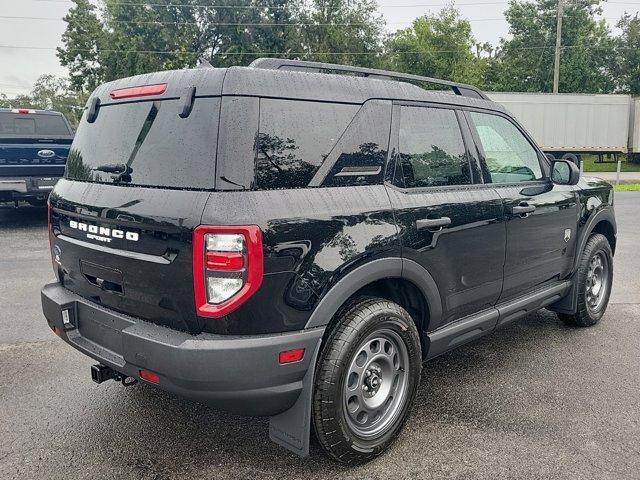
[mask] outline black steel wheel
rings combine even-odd
[[[576,277],[578,293],[577,310],[573,315],[562,314],[558,316],[568,323],[581,327],[592,326],[599,322],[606,310],[610,296],[613,277],[613,258],[611,248],[606,237],[600,234],[593,234],[589,239],[582,253]]]

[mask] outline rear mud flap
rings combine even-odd
[[[301,457],[305,457],[309,455],[309,449],[311,429],[311,414],[313,391],[315,368],[322,341],[321,338],[317,344],[308,370],[303,379],[303,386],[299,397],[294,405],[289,409],[275,416],[270,417],[269,426],[269,436],[272,441],[291,451]]]

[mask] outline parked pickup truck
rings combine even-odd
[[[19,108],[21,109],[0,109],[0,201],[12,201],[25,200],[35,205],[44,205],[48,194],[59,178],[63,176],[67,157],[73,138],[73,131],[67,119],[59,112]]]

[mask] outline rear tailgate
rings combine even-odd
[[[0,111],[0,177],[23,177],[27,176],[54,177],[63,176],[65,164],[73,138],[73,133],[62,115],[54,112],[37,112],[25,109],[26,113],[19,113],[13,110]]]
[[[59,181],[51,197],[52,242],[54,266],[63,285],[70,290],[97,303],[121,312],[172,328],[196,333],[201,330],[195,314],[192,269],[192,230],[198,225],[208,194],[204,192],[134,188],[63,180]]]
[[[9,139],[0,136],[0,176],[6,177],[44,176],[60,177],[64,174],[65,165],[72,139],[31,139],[23,138],[17,139],[13,138]]]
[[[222,73],[213,69],[203,69],[199,71],[167,72],[126,79],[101,86],[92,96],[101,98],[96,117],[89,122],[86,108],[71,148],[64,179],[59,182],[51,195],[52,251],[59,278],[66,288],[84,297],[120,312],[172,328],[198,334],[201,330],[195,307],[192,268],[192,231],[199,224],[205,204],[215,184],[215,164],[220,98],[214,94],[221,89]],[[113,100],[112,90],[160,83],[166,85],[159,94],[132,96]],[[193,92],[196,88],[188,114],[184,116],[185,92]]]

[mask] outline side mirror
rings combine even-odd
[[[575,185],[578,183],[580,175],[580,170],[576,164],[567,160],[555,160],[552,164],[552,170],[551,179],[554,184],[561,185]]]

